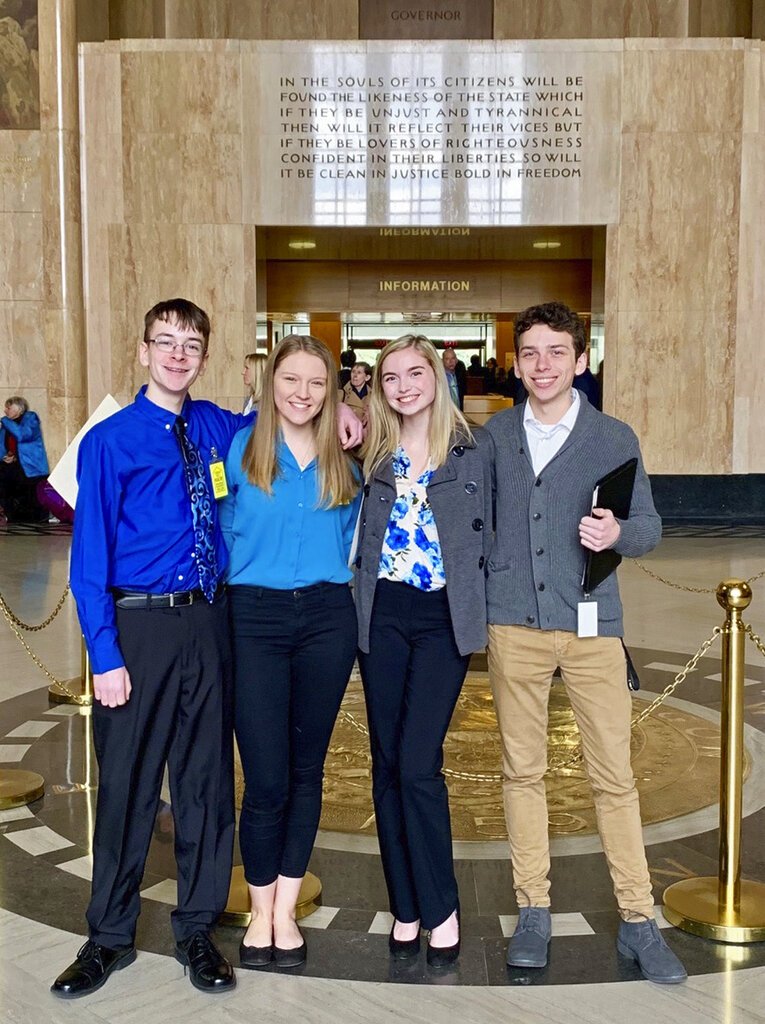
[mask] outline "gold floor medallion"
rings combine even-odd
[[[632,735],[632,761],[638,788],[644,825],[674,818],[718,802],[720,759],[720,731],[716,723],[666,704],[636,728]],[[506,839],[501,787],[501,750],[487,673],[471,671],[466,679],[445,744],[445,771],[450,797],[453,839],[465,841],[493,841]],[[349,684],[333,734],[325,767],[324,798],[321,828],[332,831],[376,835],[371,795],[370,762],[364,698],[360,681],[355,675]],[[551,835],[585,835],[597,832],[591,790],[582,765],[549,773],[546,784]],[[578,747],[578,732],[564,687],[556,682],[550,694],[548,760],[551,765],[566,762]],[[240,766],[237,762],[237,797],[240,807],[243,784]],[[635,714],[641,711],[642,699],[635,698]]]

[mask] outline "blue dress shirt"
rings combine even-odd
[[[278,472],[273,484],[273,494],[269,495],[249,482],[242,468],[242,457],[252,429],[247,428],[237,433],[232,442],[226,464],[229,496],[220,503],[220,521],[230,553],[227,581],[231,584],[258,586],[282,590],[296,589],[321,582],[348,583],[352,577],[348,560],[360,503],[360,492],[351,504],[328,509],[317,507],[319,491],[318,467],[315,459],[302,471],[288,446],[281,441],[277,449]]]
[[[143,387],[131,405],[93,427],[83,438],[78,455],[78,494],[73,532],[70,581],[94,672],[101,673],[124,665],[116,626],[112,588],[159,594],[197,589],[200,584],[195,564],[192,516],[180,448],[172,428],[176,416],[147,399]],[[234,414],[206,401],[193,402],[188,396],[181,411],[189,436],[205,462],[226,457],[233,435],[252,418]],[[215,522],[215,550],[221,574],[229,559],[218,521]]]

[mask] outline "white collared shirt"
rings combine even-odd
[[[580,399],[578,390],[572,387],[571,392],[572,404],[563,417],[555,424],[543,424],[534,416],[531,404],[528,400],[524,411],[523,423],[532,464],[535,474],[539,474],[558,452],[569,436],[575,424],[580,408]]]

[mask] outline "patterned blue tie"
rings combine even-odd
[[[178,439],[183,460],[186,482],[190,497],[194,534],[195,556],[201,590],[208,601],[212,602],[216,591],[218,579],[218,569],[213,539],[214,535],[213,501],[208,484],[204,465],[197,449],[187,436],[183,418],[179,415],[174,422],[174,431]]]

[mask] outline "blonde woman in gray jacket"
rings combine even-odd
[[[485,568],[492,536],[492,441],[484,431],[472,429],[451,400],[443,366],[431,341],[420,335],[406,335],[386,345],[375,368],[364,462],[365,493],[355,570],[361,668],[370,732],[374,802],[382,860],[394,923],[388,942],[392,956],[402,960],[419,954],[421,926],[430,932],[426,959],[433,968],[454,964],[460,949],[458,891],[453,867],[448,796],[442,771],[444,738],[473,652],[486,644]]]

